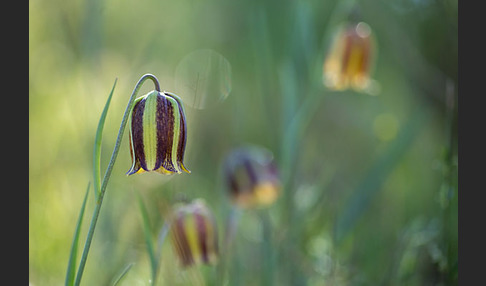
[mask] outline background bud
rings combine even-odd
[[[236,149],[229,153],[224,164],[224,175],[225,185],[233,203],[244,208],[259,206],[264,206],[272,204],[278,197],[281,187],[281,185],[276,166],[273,161],[273,155],[269,150],[259,147],[253,146],[251,147],[245,147]]]
[[[198,199],[190,203],[181,203],[175,206],[171,222],[171,240],[181,264],[185,267],[200,263],[211,264],[216,263],[218,256],[218,239],[216,223],[212,213],[203,200]]]
[[[323,66],[323,83],[329,88],[335,90],[344,90],[350,88],[360,91],[366,90],[370,84],[370,71],[375,55],[375,44],[372,38],[372,31],[369,25],[363,22],[353,23],[342,24],[338,29],[332,40],[331,46],[325,59]]]

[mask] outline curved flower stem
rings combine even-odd
[[[115,146],[109,163],[102,182],[96,204],[91,221],[86,240],[76,278],[74,285],[79,285],[81,280],[90,247],[101,208],[107,185],[115,162],[117,157],[129,115],[132,108],[135,97],[145,80],[150,79],[153,81],[156,90],[160,92],[160,86],[156,77],[151,74],[145,74],[140,78],[135,87],[130,98],[123,117],[118,134]]]

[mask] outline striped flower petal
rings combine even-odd
[[[145,172],[154,171],[163,174],[170,174],[186,172],[190,173],[183,163],[187,132],[186,121],[185,115],[181,100],[174,94],[166,92],[159,92],[154,90],[141,97],[136,99],[129,120],[129,132],[130,152],[132,160],[132,165],[127,175]]]

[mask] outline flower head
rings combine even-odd
[[[183,267],[201,263],[212,264],[216,262],[218,257],[218,241],[216,223],[212,213],[203,200],[198,199],[190,203],[186,203],[176,206],[171,221],[171,240],[177,255]]]
[[[269,150],[259,147],[253,146],[251,147],[244,147],[233,150],[227,157],[224,164],[224,176],[226,188],[228,191],[232,201],[236,205],[243,208],[266,206],[271,204],[278,198],[281,187],[280,179],[277,170],[276,166],[273,161],[273,155]]]
[[[190,173],[183,164],[187,133],[186,128],[186,119],[182,102],[175,94],[153,90],[145,95],[140,97],[135,100],[129,119],[129,132],[130,152],[132,160],[132,165],[127,175],[144,172],[154,171],[164,174],[182,173],[182,171]]]
[[[329,88],[335,90],[344,90],[348,88],[352,88],[359,91],[365,90],[370,85],[370,70],[374,55],[374,43],[372,37],[372,31],[369,25],[363,22],[355,23],[350,22],[341,25],[334,37],[332,44],[323,65],[323,82]]]

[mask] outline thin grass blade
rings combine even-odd
[[[67,271],[65,283],[66,286],[70,286],[74,284],[75,275],[75,271],[77,256],[78,245],[80,232],[81,227],[83,218],[88,195],[89,193],[90,183],[88,183],[87,189],[81,209],[79,215],[72,243],[69,261]]]
[[[146,242],[147,250],[149,255],[152,273],[152,277],[151,281],[153,286],[155,284],[155,280],[158,267],[158,265],[155,252],[154,250],[150,224],[148,215],[147,210],[143,201],[140,195],[137,195],[138,200],[141,214],[143,222],[143,230],[144,238]]]
[[[170,228],[170,224],[171,223],[165,222],[159,234],[157,242],[157,249],[156,261],[159,262],[161,258],[163,244],[166,238]]]
[[[106,117],[112,97],[116,84],[117,80],[116,78],[115,81],[106,103],[100,118],[97,129],[95,139],[93,154],[93,159],[94,181],[94,190],[97,198],[100,192],[101,184],[101,171],[100,173],[101,165],[101,150],[102,134]]]

